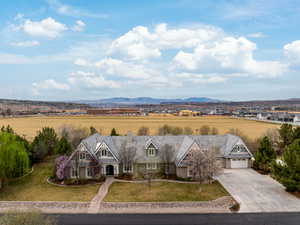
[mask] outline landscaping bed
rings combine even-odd
[[[49,159],[48,161],[34,165],[34,172],[27,176],[17,180],[10,181],[0,192],[0,201],[77,201],[82,202],[89,201],[95,196],[98,191],[100,184],[90,185],[86,185],[74,187],[63,187],[52,185],[47,182],[47,178],[51,176],[53,172],[53,159]]]
[[[201,185],[193,183],[190,184],[186,183],[152,182],[150,188],[147,183],[136,183],[118,182],[114,182],[111,186],[108,193],[104,199],[105,202],[161,202],[184,201],[209,201],[217,199],[225,196],[229,196],[228,192],[227,192],[219,182],[216,181],[211,184],[201,184]]]

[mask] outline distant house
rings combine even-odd
[[[257,115],[257,119],[262,120],[266,120],[270,119],[272,115],[271,114],[266,112],[267,113],[258,113]]]
[[[189,155],[191,151],[197,151],[210,150],[210,147],[218,148],[219,152],[217,156],[218,162],[224,168],[247,168],[251,166],[251,161],[252,155],[245,144],[240,137],[229,134],[222,135],[176,136],[102,136],[99,134],[95,134],[81,141],[78,147],[69,158],[65,171],[67,178],[73,178],[78,177],[82,179],[94,178],[100,174],[105,175],[119,175],[125,173],[131,173],[135,176],[144,171],[151,171],[158,172],[161,170],[164,163],[162,155],[162,149],[167,145],[172,147],[174,153],[170,160],[171,173],[183,178],[190,177],[192,173],[189,162]],[[130,165],[124,165],[122,161],[122,152],[124,147],[124,143],[128,143],[136,149],[134,159]]]
[[[300,113],[295,113],[293,118],[293,122],[296,123],[300,123]]]

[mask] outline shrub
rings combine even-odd
[[[176,180],[183,181],[192,181],[192,178],[190,177],[184,178],[180,177],[176,177]]]
[[[120,174],[122,175],[117,176],[117,179],[129,180],[133,180],[133,175],[132,174],[124,173],[125,174]]]
[[[238,212],[240,209],[240,205],[237,201],[234,205],[229,208],[231,211],[232,212]]]

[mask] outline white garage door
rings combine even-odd
[[[248,168],[248,159],[231,159],[231,168]]]

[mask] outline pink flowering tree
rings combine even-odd
[[[62,155],[64,156],[60,156],[55,160],[56,176],[58,179],[59,180],[63,180],[65,177],[65,169],[67,165],[68,160],[68,156]]]

